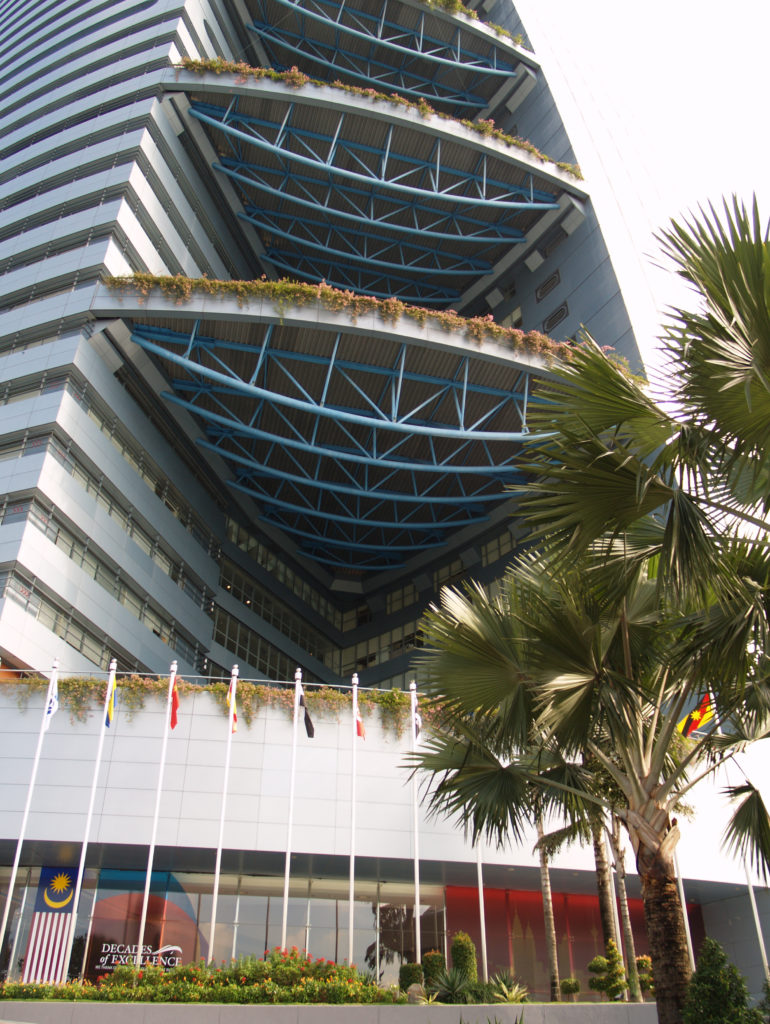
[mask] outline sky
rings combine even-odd
[[[721,205],[722,196],[737,195],[748,202],[756,191],[765,222],[770,218],[770,130],[767,111],[770,4],[767,0],[651,0],[636,4],[607,0],[518,0],[517,5],[561,106],[571,103],[565,89],[577,98],[567,122],[589,190],[603,178],[610,184],[604,199],[594,195],[599,217],[613,253],[626,249],[631,275],[646,279],[638,296],[628,296],[645,358],[651,354],[665,307],[688,299],[670,270],[655,269],[660,256],[653,232],[711,202]]]
[[[693,305],[690,295],[670,269],[659,269],[662,262],[654,234],[674,219],[687,218],[701,206],[734,194],[749,203],[756,192],[765,224],[770,220],[770,122],[767,99],[770,76],[770,0],[647,0],[637,4],[608,0],[515,0],[565,120],[617,269],[646,366],[653,380],[665,366],[657,342],[666,308],[672,304]],[[745,878],[742,864],[721,851],[721,836],[727,816],[726,801],[714,815],[714,791],[708,787],[692,801],[702,812],[683,826],[679,854],[683,876],[691,878],[719,878],[739,883]],[[766,780],[767,740],[745,757],[754,781]]]

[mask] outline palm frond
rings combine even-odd
[[[735,855],[748,860],[763,880],[767,880],[770,873],[770,818],[760,793],[749,781],[741,785],[727,788],[724,792],[732,800],[742,800],[732,815],[724,835],[724,841],[727,849]]]
[[[481,834],[501,845],[509,841],[522,841],[524,824],[531,820],[532,797],[528,767],[515,761],[504,762],[491,747],[469,737],[470,731],[460,738],[433,734],[415,754],[407,758],[414,771],[426,774],[434,783],[427,793],[428,805],[433,813],[456,819],[469,829],[474,841]]]
[[[767,225],[761,225],[756,198],[750,211],[734,197],[731,205],[725,199],[722,211],[700,209],[697,217],[672,225],[661,237],[665,253],[672,259],[680,274],[693,284],[704,303],[694,312],[679,310],[667,334],[666,345],[678,368],[676,398],[688,413],[702,423],[712,425],[720,437],[726,456],[753,457],[757,474],[767,482],[770,428],[770,255]]]
[[[583,846],[591,842],[591,831],[587,821],[583,819],[571,823],[559,829],[554,830],[545,834],[538,839],[533,849],[534,851],[542,850],[549,860],[564,848],[569,846],[576,842]]]

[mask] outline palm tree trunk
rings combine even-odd
[[[594,853],[601,925],[605,950],[610,939],[619,945],[615,927],[614,910],[614,897],[610,867],[607,857],[601,820],[592,820],[590,824]]]
[[[612,814],[611,840],[616,878],[619,903],[627,965],[627,975],[629,992],[632,1000],[638,1002],[644,1001],[639,981],[634,940],[630,917],[625,879],[624,853],[620,844],[620,821]]]
[[[545,936],[549,965],[551,1002],[560,1002],[560,992],[557,945],[550,878],[547,856],[543,849],[539,846],[540,869],[545,928]],[[542,819],[538,812],[536,826],[538,838],[542,840],[544,833]]]
[[[645,920],[652,962],[659,1024],[681,1024],[681,1011],[684,1004],[691,975],[691,968],[673,860],[673,853],[679,834],[675,824],[663,837],[657,849],[644,845],[638,834],[631,837],[637,852],[637,868],[641,881]]]

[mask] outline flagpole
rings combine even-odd
[[[116,684],[117,661],[113,658],[110,662],[108,679],[91,789],[83,840],[73,899],[71,916],[65,956],[63,962],[59,983],[66,983],[68,970],[75,934],[77,918],[77,912],[82,886],[87,851],[95,801],[98,778],[100,768],[107,725],[107,719],[111,700]]]
[[[228,716],[227,739],[218,842],[216,855],[211,924],[209,942],[209,953],[208,962],[212,964],[214,956],[214,946],[222,851],[225,820],[233,732],[234,728],[236,701],[236,692],[239,668],[237,664],[232,666],[230,685],[228,696],[229,711]]]
[[[488,982],[488,966],[485,910],[481,848],[481,836],[476,842],[477,866],[477,881],[480,923],[482,966],[482,972],[484,983]]]
[[[770,973],[767,955],[761,923],[758,912],[753,884],[748,859],[744,854],[743,863],[747,886],[747,890],[756,932],[760,955],[766,980],[770,980]],[[707,692],[713,715],[716,717],[716,703],[710,687]],[[717,718],[716,732],[719,736],[723,734],[721,723]],[[729,783],[729,772],[726,764],[725,769],[727,778]]]
[[[421,963],[421,932],[420,909],[420,881],[419,858],[418,807],[418,783],[415,775],[412,780],[413,826],[414,880],[414,914],[415,936],[415,963]],[[414,755],[416,751],[417,741],[417,707],[416,682],[410,681],[411,728],[411,750]]]
[[[94,889],[94,893],[91,906],[91,910],[89,916],[89,921],[84,944],[84,954],[78,979],[82,982],[84,976],[87,963],[87,957],[90,950],[90,944],[93,927],[94,916],[97,903],[97,898],[99,891],[99,883],[97,879]]]
[[[33,764],[20,831],[17,843],[3,915],[0,925],[0,949],[4,941],[20,860],[20,856],[28,822],[29,813],[37,775],[44,736],[55,708],[52,711],[52,700],[57,692],[59,662],[56,658],[53,663],[47,691],[46,700],[41,721]]]
[[[291,848],[293,819],[297,740],[298,723],[302,672],[299,666],[295,673],[295,687],[293,713],[293,721],[289,800],[287,829],[282,916],[281,949],[286,949],[287,924],[289,889]]]
[[[16,960],[16,953],[20,936],[22,922],[31,879],[31,869],[28,868],[17,922],[9,959],[6,980],[11,981],[10,975]]]
[[[161,797],[169,734],[169,729],[173,695],[177,670],[177,661],[172,661],[170,668],[166,710],[156,792],[156,797],[151,840],[149,849],[145,885],[135,963],[138,970],[141,966],[141,961],[145,930],[153,864],[157,834]]]
[[[355,672],[352,677],[351,758],[351,828],[349,878],[349,923],[348,964],[353,965],[354,912],[355,853],[356,809],[356,765],[358,726],[358,689],[359,677]]]
[[[748,859],[744,856],[743,861],[747,884],[747,889],[753,917],[765,978],[766,980],[770,980],[767,955],[763,934],[756,901],[753,883],[751,877]]]
[[[685,934],[691,968],[694,971],[696,967],[689,920],[687,909],[682,875],[679,865],[677,853],[675,849],[673,856],[674,864],[677,880],[677,885],[681,906],[682,915]]]

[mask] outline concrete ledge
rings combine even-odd
[[[151,1024],[253,1024],[256,1015],[260,1024],[460,1024],[512,1024],[523,1011],[525,1024],[657,1024],[656,1004],[563,1003],[559,1004],[541,1003],[517,1005],[500,1004],[460,1006],[408,1006],[267,1005],[123,1003],[117,1004],[107,1002],[1,1001],[0,1006],[0,1024]]]

